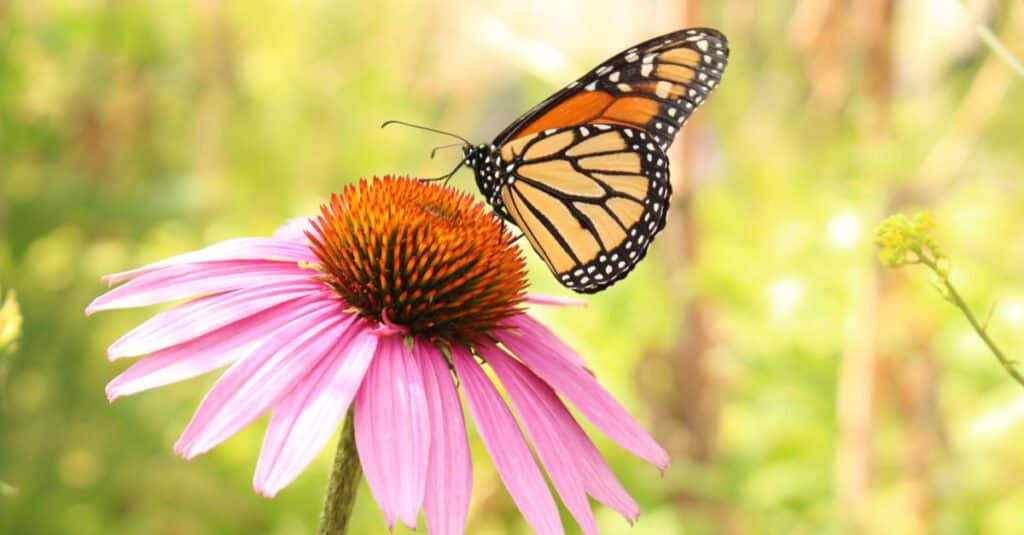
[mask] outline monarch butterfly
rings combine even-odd
[[[652,239],[664,227],[671,190],[666,152],[682,125],[718,84],[726,66],[729,53],[726,36],[711,28],[690,28],[655,37],[615,55],[530,110],[505,128],[490,144],[464,145],[464,158],[457,168],[466,165],[473,168],[478,188],[499,216],[517,225],[560,283],[579,293],[597,293],[625,277],[644,256]]]

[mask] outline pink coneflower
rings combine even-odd
[[[110,284],[128,281],[91,302],[86,313],[197,297],[151,318],[115,342],[109,349],[110,359],[146,355],[106,386],[111,400],[229,366],[204,399],[174,448],[185,460],[208,451],[269,411],[271,415],[254,477],[255,492],[271,498],[294,479],[324,447],[351,406],[360,463],[390,529],[397,519],[414,529],[422,507],[430,534],[463,533],[470,501],[472,468],[459,389],[503,482],[528,523],[539,533],[563,532],[555,502],[528,444],[528,438],[562,501],[586,533],[597,533],[588,494],[633,521],[640,512],[562,400],[568,401],[598,429],[627,450],[664,470],[668,455],[584,367],[583,359],[522,309],[523,303],[558,301],[526,296],[525,265],[509,231],[482,205],[453,189],[413,180],[386,177],[343,189],[308,225],[288,225],[270,237],[230,240],[133,270],[103,277]],[[485,371],[488,365],[507,393],[507,402]]]

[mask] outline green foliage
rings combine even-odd
[[[932,3],[902,2],[891,27],[891,62],[879,67],[864,24],[852,23],[852,35],[804,31],[815,22],[842,24],[862,14],[855,10],[819,19],[776,2],[747,15],[743,2],[692,2],[703,6],[697,23],[721,28],[731,38],[732,59],[721,85],[687,127],[692,152],[671,157],[689,172],[677,185],[668,227],[632,276],[578,308],[535,311],[587,358],[596,375],[673,453],[673,464],[663,477],[595,432],[595,441],[644,512],[635,528],[597,504],[601,533],[1018,533],[1024,492],[1019,482],[1024,413],[1017,388],[986,356],[989,350],[955,308],[939,305],[929,287],[903,271],[880,271],[867,229],[890,213],[928,208],[941,227],[917,218],[890,219],[881,240],[887,263],[910,263],[918,250],[938,262],[933,234],[955,256],[957,269],[947,273],[966,303],[1000,301],[984,331],[1008,348],[1024,348],[1024,241],[1021,236],[1024,86],[978,39],[970,18]],[[0,282],[16,291],[23,321],[16,354],[0,357],[8,372],[0,401],[0,533],[136,534],[313,533],[330,469],[332,446],[273,501],[255,496],[250,485],[265,423],[261,421],[192,463],[175,458],[171,447],[216,374],[107,404],[102,387],[130,363],[105,360],[105,348],[156,309],[110,312],[85,319],[81,310],[105,288],[98,277],[228,238],[268,234],[288,218],[313,214],[332,192],[361,177],[392,173],[437,176],[454,166],[458,151],[428,152],[445,141],[411,130],[377,128],[391,118],[448,129],[483,142],[529,107],[622,47],[678,25],[662,3],[590,2],[529,8],[520,2],[416,3],[406,1],[282,3],[62,2],[45,1],[0,4]],[[528,533],[476,438],[472,534]],[[854,472],[868,482],[855,506],[842,491],[850,476],[841,461],[851,438],[850,399],[867,412],[869,425],[857,438],[868,459]],[[1020,5],[1006,1],[984,18],[1016,57],[1023,56]],[[364,485],[357,499],[352,533],[381,533],[385,523]],[[534,291],[564,292],[530,252]],[[869,357],[864,383],[851,391],[848,364]],[[871,90],[878,72],[892,73],[890,95]],[[451,184],[472,192],[473,178],[462,170]]]
[[[15,349],[15,342],[20,335],[23,319],[20,312],[14,289],[9,289],[0,307],[0,358],[6,353],[13,353]]]

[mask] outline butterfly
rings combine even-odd
[[[522,115],[496,136],[490,144],[474,145],[463,139],[464,158],[452,173],[464,164],[474,170],[477,187],[499,216],[517,226],[560,283],[579,293],[596,293],[622,279],[643,259],[653,238],[665,225],[671,190],[667,149],[689,117],[719,83],[730,53],[725,35],[711,28],[690,28],[652,38],[615,55]]]
[[[664,227],[671,190],[667,150],[682,126],[720,81],[730,53],[725,35],[711,28],[690,28],[655,37],[615,55],[521,116],[496,136],[491,144],[465,145],[463,163],[473,169],[479,190],[499,215],[517,226],[560,283],[579,293],[597,293],[625,277],[645,255],[652,239]]]

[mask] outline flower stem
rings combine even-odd
[[[1005,355],[988,334],[986,327],[979,322],[949,279],[947,273],[932,259],[920,254],[920,262],[932,270],[938,277],[948,298],[952,304],[961,310],[973,328],[984,342],[1010,376],[1014,378],[1020,385],[1024,387],[1024,378],[1011,360]]]
[[[354,413],[350,410],[346,418],[336,451],[326,496],[320,518],[319,535],[345,535],[347,531],[362,474],[355,441],[354,422]]]

